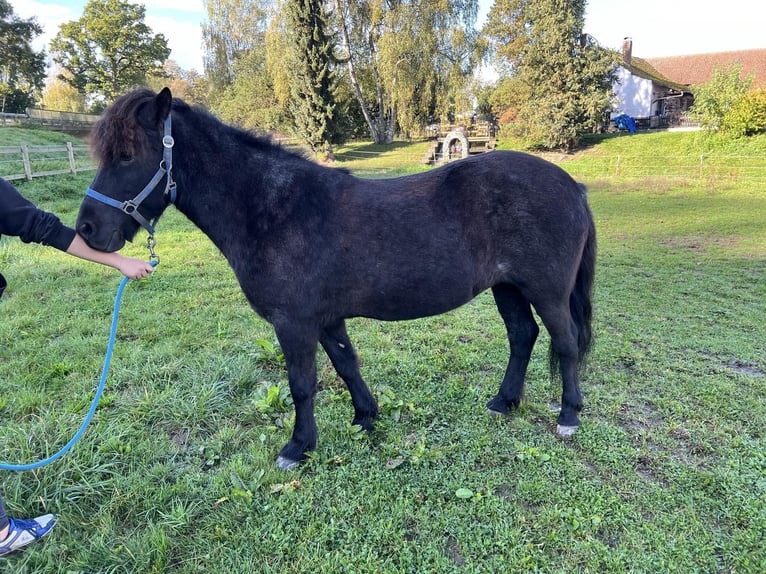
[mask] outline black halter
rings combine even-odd
[[[151,237],[154,233],[154,228],[158,218],[149,221],[137,210],[141,204],[155,188],[162,178],[167,175],[164,196],[169,203],[175,203],[176,197],[176,184],[172,177],[172,150],[174,142],[171,132],[171,116],[169,112],[164,124],[164,133],[162,141],[163,147],[163,158],[155,175],[137,196],[132,199],[121,202],[100,193],[89,187],[86,191],[87,196],[118,209],[131,216],[149,232]]]

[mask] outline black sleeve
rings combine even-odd
[[[71,244],[75,236],[75,231],[63,224],[56,215],[39,209],[20,194],[16,188],[0,177],[0,235],[18,236],[22,241],[28,243],[33,242],[54,247],[65,252]]]

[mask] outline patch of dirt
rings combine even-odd
[[[506,501],[507,502],[512,502],[512,490],[509,486],[505,485],[501,485],[495,489],[492,493],[493,495]]]
[[[645,433],[663,426],[664,422],[662,418],[657,412],[656,407],[649,402],[641,404],[622,403],[618,412],[618,417],[621,421],[621,426],[627,430],[636,433]]]
[[[663,488],[667,488],[668,486],[667,482],[656,475],[653,468],[653,461],[648,457],[644,456],[640,456],[637,462],[636,471],[644,480],[657,484]]]
[[[177,448],[182,449],[186,447],[188,442],[189,434],[189,429],[176,429],[169,433],[170,440],[175,444]]]
[[[465,564],[464,558],[462,556],[462,550],[459,545],[457,541],[453,536],[449,535],[447,541],[445,549],[445,553],[450,559],[454,561],[457,566],[464,566]]]
[[[740,238],[730,237],[723,237],[695,235],[676,237],[660,241],[659,244],[666,247],[673,248],[689,249],[697,252],[704,253],[709,247],[736,247],[740,242]]]
[[[678,445],[670,450],[673,457],[680,463],[690,468],[697,470],[703,470],[710,467],[714,462],[711,458],[711,454],[706,446],[694,440],[691,433],[686,429],[682,427],[677,427],[670,430],[668,433],[670,437],[677,441]]]
[[[765,377],[766,373],[755,365],[737,360],[727,362],[723,363],[723,366],[735,372],[749,376],[756,377]]]

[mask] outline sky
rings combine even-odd
[[[730,0],[716,4],[695,0],[587,0],[585,30],[604,47],[620,50],[625,37],[633,38],[633,56],[644,58],[766,48],[763,26],[766,21],[766,0]],[[154,33],[162,33],[167,39],[171,50],[170,58],[183,68],[203,72],[201,24],[206,18],[203,0],[148,0],[138,2],[146,7],[145,21]],[[77,19],[81,16],[86,0],[10,0],[15,13],[22,18],[35,16],[45,31],[34,43],[35,50],[48,49],[49,42],[57,34],[60,24]],[[479,18],[482,22],[494,0],[479,0],[480,8]]]

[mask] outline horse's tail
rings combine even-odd
[[[578,359],[580,363],[584,362],[591,349],[593,340],[592,329],[592,294],[595,276],[596,260],[596,233],[594,221],[592,215],[589,210],[589,226],[588,233],[577,275],[575,286],[570,297],[570,311],[578,332]]]
[[[592,293],[595,275],[596,257],[596,232],[593,217],[588,208],[588,234],[583,250],[574,286],[569,301],[571,316],[577,331],[578,355],[578,364],[583,365],[591,349],[593,338],[591,322],[592,322]],[[551,346],[550,353],[550,368],[552,377],[557,373],[559,365],[558,356]]]

